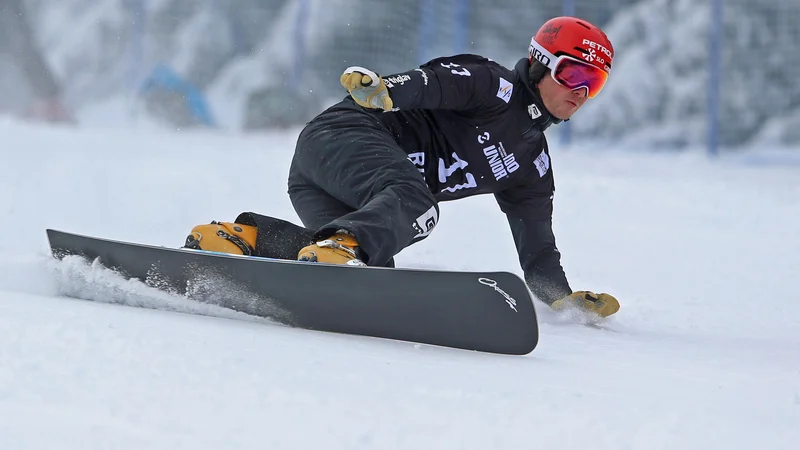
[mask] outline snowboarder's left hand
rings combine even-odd
[[[612,295],[605,293],[596,294],[590,291],[577,291],[561,299],[555,301],[551,306],[554,310],[562,310],[571,307],[576,307],[591,311],[596,313],[603,317],[607,317],[619,311],[620,305],[617,299]]]
[[[346,69],[340,78],[341,85],[346,88],[356,103],[365,108],[381,109],[385,111],[390,111],[393,107],[393,103],[386,86],[382,79],[374,72],[368,69],[361,67],[353,66]]]

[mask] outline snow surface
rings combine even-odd
[[[48,257],[45,227],[157,245],[179,246],[192,226],[212,220],[231,220],[240,212],[250,210],[298,221],[287,198],[285,178],[297,130],[249,135],[203,132],[169,132],[142,125],[136,128],[49,128],[0,119],[3,165],[0,188],[0,217],[5,225],[0,241],[0,449],[305,449],[536,448],[583,449],[795,449],[800,438],[800,302],[795,286],[800,269],[800,166],[748,165],[743,158],[710,161],[700,155],[554,148],[553,160],[557,181],[555,230],[572,288],[614,293],[623,305],[617,316],[591,327],[583,317],[555,314],[537,302],[541,331],[540,346],[526,357],[501,356],[402,342],[299,330],[164,294],[73,258],[59,263]],[[430,238],[404,251],[396,258],[399,266],[463,269],[503,269],[520,273],[508,226],[491,196],[442,204],[441,222]],[[95,301],[66,298],[66,293]]]

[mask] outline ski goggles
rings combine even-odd
[[[574,90],[585,88],[590,99],[596,97],[606,84],[608,77],[608,73],[594,65],[567,55],[562,55],[557,57],[551,53],[532,39],[529,50],[532,57],[550,69],[550,73],[552,77],[558,84]]]

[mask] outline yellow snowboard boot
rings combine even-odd
[[[588,291],[577,291],[569,295],[552,303],[551,308],[557,311],[572,308],[578,308],[596,313],[602,317],[607,317],[616,313],[620,309],[620,305],[617,299],[609,294],[602,293],[598,294]]]
[[[367,265],[358,258],[358,243],[353,235],[341,230],[327,239],[323,239],[301,249],[297,256],[298,261],[316,262],[323,263],[363,266]]]
[[[252,255],[255,247],[257,234],[257,228],[253,226],[244,225],[236,223],[212,221],[210,224],[198,225],[191,230],[191,234],[187,238],[184,247],[189,248],[210,251],[243,255]]]

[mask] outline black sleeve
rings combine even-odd
[[[382,77],[387,87],[395,107],[400,110],[422,109],[476,110],[485,107],[494,99],[500,101],[496,95],[500,78],[491,71],[494,63],[484,58],[472,56],[457,56],[450,58],[441,58],[433,60],[417,69],[402,73]]]
[[[550,304],[572,292],[560,261],[560,254],[556,246],[552,225],[552,194],[543,195],[538,192],[531,192],[531,187],[519,186],[494,195],[507,217],[516,246],[526,281],[534,295],[545,303]]]

